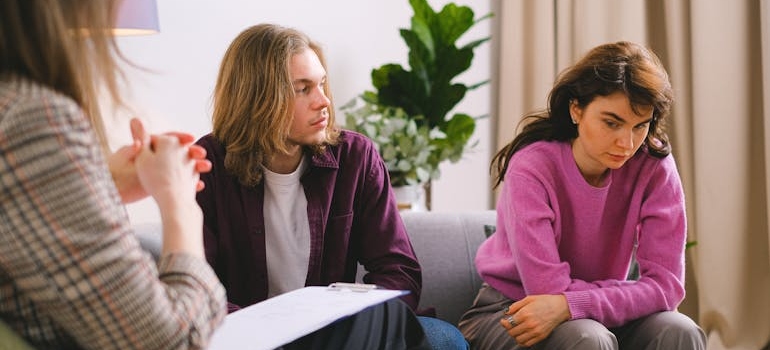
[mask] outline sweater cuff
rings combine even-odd
[[[586,291],[576,291],[572,292],[565,292],[563,293],[566,298],[571,316],[571,320],[582,319],[587,318],[587,314],[586,310],[590,309],[591,301],[589,295]]]

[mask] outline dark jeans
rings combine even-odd
[[[345,318],[284,346],[284,350],[367,350],[430,349],[425,333],[416,316],[401,299],[393,299],[386,302],[366,309],[352,316]]]

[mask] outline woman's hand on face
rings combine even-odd
[[[548,337],[556,326],[571,318],[565,295],[533,295],[527,297],[512,304],[504,314],[506,315],[500,321],[501,326],[506,329],[508,334],[515,339],[517,343],[523,346],[528,347],[532,346]]]
[[[133,139],[133,143],[129,145],[121,147],[108,157],[108,166],[119,193],[123,202],[127,204],[146,198],[149,195],[142,185],[137,174],[136,163],[135,165],[136,158],[142,150],[143,145],[151,143],[151,136],[147,134],[142,123],[138,119],[133,118],[130,125]],[[170,132],[163,135],[177,138],[180,145],[188,148],[188,157],[195,162],[195,171],[198,173],[204,173],[211,170],[211,164],[205,157],[207,152],[202,147],[193,144],[195,138],[190,134],[178,132]],[[195,185],[196,192],[204,189],[204,183],[198,179]]]

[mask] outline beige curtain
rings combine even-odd
[[[497,144],[500,148],[514,136],[516,124],[525,113],[545,106],[547,94],[556,74],[593,46],[607,41],[630,40],[648,45],[660,55],[670,74],[677,98],[669,131],[687,196],[689,239],[698,241],[688,252],[687,297],[680,309],[698,322],[709,335],[708,349],[761,349],[770,343],[770,178],[770,108],[762,103],[770,99],[770,0],[551,0],[494,0],[497,29],[494,38],[498,55]]]

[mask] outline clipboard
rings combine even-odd
[[[383,289],[371,284],[334,283],[328,286],[312,286],[299,289],[276,296],[227,315],[223,323],[214,333],[207,349],[212,350],[269,350],[274,349],[331,324],[335,321],[354,314],[366,308],[409,293],[409,291]]]

